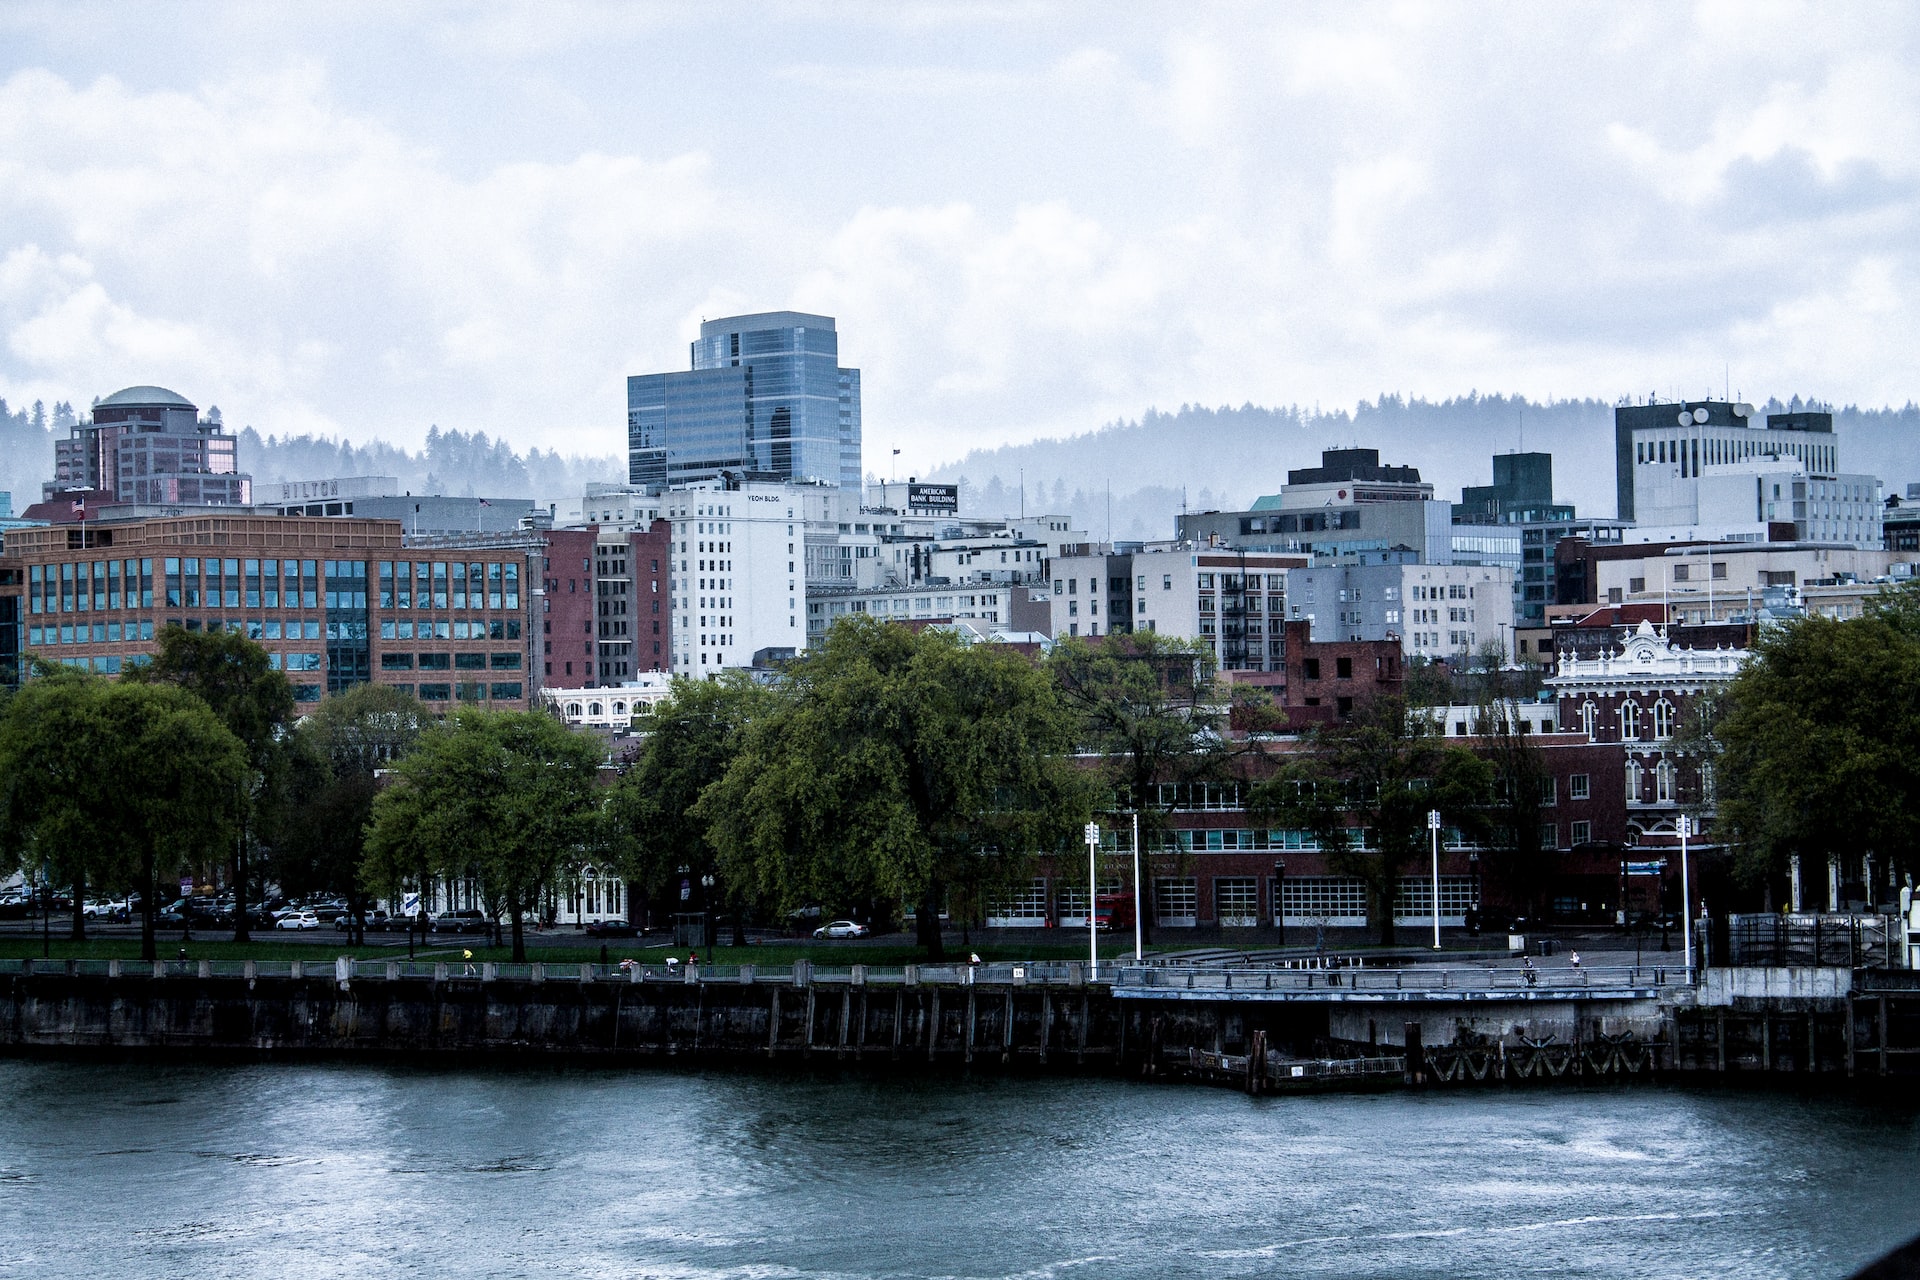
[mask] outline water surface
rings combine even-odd
[[[1695,1277],[1836,1277],[1920,1229],[1920,1112],[1858,1102],[1651,1086],[1251,1099],[1226,1091],[1102,1081],[902,1080],[656,1072],[434,1071],[366,1066],[150,1067],[0,1062],[0,1277],[847,1277]]]

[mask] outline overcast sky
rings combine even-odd
[[[416,444],[431,422],[582,453],[624,451],[625,374],[684,368],[699,318],[786,307],[836,315],[843,361],[863,368],[868,468],[929,465],[978,445],[1072,432],[1179,403],[1345,403],[1386,390],[1440,397],[1477,388],[1553,396],[1732,390],[1895,405],[1920,392],[1920,7],[1900,4],[1292,5],[589,4],[128,5],[7,0],[0,21],[0,396],[85,401],[131,383],[157,382],[269,433],[312,430]]]

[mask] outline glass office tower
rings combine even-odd
[[[797,312],[775,312],[705,321],[691,351],[691,371],[629,377],[629,483],[669,487],[719,478],[724,471],[744,471],[784,480],[813,480],[857,492],[862,481],[859,370],[839,367],[834,319]]]

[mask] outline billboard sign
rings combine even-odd
[[[909,510],[950,515],[958,513],[958,486],[953,484],[911,483],[909,487],[908,506]]]

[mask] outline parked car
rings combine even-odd
[[[466,909],[446,912],[434,917],[430,926],[433,933],[442,933],[485,932],[490,926],[482,911],[475,909]]]
[[[310,911],[297,911],[282,916],[275,924],[275,928],[281,930],[317,930],[322,926],[319,917]]]
[[[835,920],[813,931],[813,937],[817,939],[838,939],[867,937],[871,931],[867,926],[848,920]]]
[[[606,920],[586,923],[584,931],[587,937],[612,938],[633,938],[641,935],[642,931],[639,926],[627,921]]]
[[[388,914],[383,910],[370,910],[365,913],[364,926],[369,932],[382,931],[387,927]],[[349,911],[342,911],[332,918],[333,927],[340,930],[349,930],[353,925],[353,914]]]

